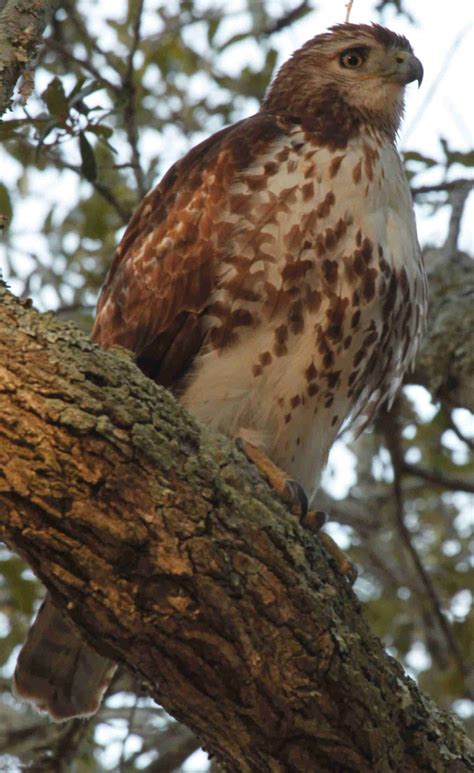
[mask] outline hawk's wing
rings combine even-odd
[[[241,170],[249,166],[257,154],[283,131],[273,117],[257,114],[218,132],[194,148],[170,169],[157,187],[146,197],[128,225],[100,295],[92,338],[106,348],[119,344],[134,353],[138,365],[148,375],[164,385],[175,383],[187,370],[202,345],[205,335],[202,317],[208,305],[215,286],[217,267],[227,250],[233,226],[218,216],[228,207],[231,186]]]

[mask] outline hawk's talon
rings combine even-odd
[[[298,482],[293,479],[287,478],[285,485],[285,490],[283,496],[285,503],[288,504],[292,513],[300,518],[301,523],[303,523],[308,513],[308,498],[302,486]]]
[[[302,486],[296,481],[288,477],[288,475],[270,460],[264,450],[238,435],[235,440],[236,446],[266,477],[270,485],[280,497],[293,514],[304,519],[308,511],[308,501],[307,496]]]
[[[315,532],[319,532],[324,525],[328,519],[327,513],[323,511],[315,511],[311,510],[306,512],[301,518],[301,524],[306,528],[311,531]]]

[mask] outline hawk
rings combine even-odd
[[[392,399],[415,356],[425,320],[427,302],[426,281],[418,243],[411,197],[395,144],[403,109],[404,86],[413,81],[421,82],[423,70],[407,39],[380,26],[344,23],[308,41],[280,68],[257,114],[215,133],[174,165],[136,211],[122,239],[100,295],[92,338],[104,348],[119,345],[133,352],[137,365],[152,379],[170,388],[184,407],[215,430],[241,438],[247,454],[269,472],[278,468],[300,484],[312,499],[331,445],[345,422],[362,428],[384,401]],[[17,692],[61,719],[96,711],[112,665],[81,642],[67,620],[47,599],[19,659],[15,678]]]

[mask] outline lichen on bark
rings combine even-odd
[[[149,685],[150,694],[177,718],[189,725],[229,771],[360,771],[471,770],[473,759],[468,742],[454,720],[435,709],[369,631],[354,593],[334,567],[316,535],[306,532],[278,501],[266,483],[229,440],[206,430],[182,410],[171,395],[144,377],[122,352],[103,352],[75,328],[18,303],[3,286],[0,290],[0,535],[27,560],[93,647],[133,668]]]
[[[27,67],[31,67],[37,48],[42,41],[42,34],[49,18],[58,2],[43,0],[8,0],[0,5],[0,116],[8,109],[16,82]]]

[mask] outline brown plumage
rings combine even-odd
[[[417,241],[410,194],[394,144],[403,108],[403,86],[422,77],[422,68],[406,39],[378,26],[342,24],[306,43],[280,70],[257,114],[216,133],[175,164],[137,210],[122,239],[100,296],[93,336],[101,346],[121,345],[132,351],[140,368],[159,383],[169,386],[185,407],[214,428],[231,436],[240,435],[260,448],[313,496],[331,444],[345,421],[364,425],[383,401],[392,398],[415,355],[426,315],[426,282]],[[44,684],[28,673],[28,661],[38,663],[47,654],[37,642],[22,662],[16,688],[51,711],[52,701]],[[99,693],[105,667],[101,658],[91,671],[90,691]],[[90,704],[76,705],[71,694],[71,708],[54,709],[64,717],[88,712]],[[71,639],[69,656],[76,657],[82,645]]]

